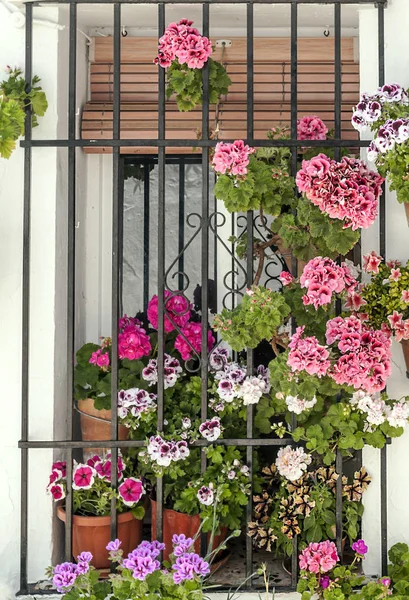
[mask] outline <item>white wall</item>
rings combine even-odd
[[[388,547],[399,541],[409,542],[409,513],[407,500],[409,492],[409,462],[407,458],[409,450],[409,428],[403,437],[392,441],[388,449]],[[409,87],[409,75],[407,59],[409,48],[409,39],[407,35],[409,24],[409,3],[405,0],[390,0],[385,11],[385,54],[386,82],[397,82],[406,87]],[[370,547],[370,552],[365,564],[367,573],[380,573],[380,537],[379,533],[380,505],[379,450],[365,449],[363,453],[363,462],[374,477],[374,481],[365,496],[364,536]],[[372,8],[363,8],[360,15],[360,52],[361,92],[373,92],[378,86],[377,58],[378,54],[377,34],[377,11]],[[395,194],[388,191],[386,199],[386,258],[407,261],[409,257],[409,230],[403,206],[397,203]],[[391,398],[399,398],[404,395],[409,395],[409,381],[406,377],[401,347],[394,341],[393,350],[393,372],[388,384],[388,391]],[[379,251],[378,223],[369,230],[364,232],[362,238],[363,254],[374,250]]]
[[[20,435],[21,369],[22,243],[23,203],[23,149],[17,148],[10,160],[0,159],[0,252],[3,258],[0,268],[0,328],[2,335],[0,358],[3,392],[3,417],[0,422],[0,566],[0,588],[4,598],[3,583],[16,592],[19,586],[20,494],[20,451],[17,446]],[[57,224],[67,199],[59,185],[66,166],[59,150],[42,148],[33,150],[32,179],[31,265],[30,386],[29,435],[32,440],[52,439],[54,427],[54,397],[64,373],[63,349],[55,345],[61,326],[63,315],[63,291],[58,287],[63,273],[61,260],[64,236]],[[52,543],[52,503],[45,493],[53,451],[35,450],[29,454],[29,555],[28,574],[29,582],[44,578],[44,569],[50,562]],[[58,121],[66,117],[66,113],[58,103],[61,82],[58,70],[59,51],[65,44],[64,34],[54,28],[34,25],[33,72],[40,76],[49,101],[49,109],[40,126],[33,133],[33,137],[54,138],[61,132]],[[10,25],[8,13],[0,4],[0,64],[24,68],[24,29],[17,29]],[[57,9],[34,9],[34,17],[58,22],[62,12]],[[85,69],[80,60],[79,69]],[[85,169],[80,160],[79,169]]]

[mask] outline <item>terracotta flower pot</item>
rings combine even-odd
[[[110,567],[110,563],[106,547],[110,540],[110,516],[82,516],[74,515],[72,527],[72,551],[74,559],[83,551],[89,551],[93,556],[92,565],[98,569],[105,569]],[[131,512],[118,514],[117,520],[118,526],[118,537],[122,542],[121,547],[126,555],[134,549],[142,540],[142,520],[138,520],[134,518]],[[57,506],[57,515],[60,520],[66,522],[66,512],[62,506]]]
[[[102,409],[98,411],[94,406],[94,399],[78,400],[78,410],[80,414],[82,440],[86,441],[93,440],[111,440],[111,410]],[[118,440],[127,440],[129,433],[129,429],[123,425],[119,425],[118,430]],[[103,453],[101,448],[91,448],[87,450],[87,454],[91,455]]]
[[[406,375],[409,379],[409,340],[403,340],[400,342],[402,347],[406,368]]]
[[[163,541],[166,547],[163,553],[164,560],[168,560],[173,548],[172,543],[172,538],[174,534],[178,535],[183,534],[187,537],[195,538],[200,526],[200,519],[199,515],[192,516],[174,511],[174,510],[163,508]],[[228,527],[222,527],[219,535],[215,535],[213,539],[213,549],[217,548],[226,538],[228,534]],[[152,513],[152,525],[151,534],[152,540],[156,539],[156,512],[157,502],[151,499]],[[200,554],[200,535],[195,542],[194,547],[195,552]],[[210,532],[208,535],[208,541],[210,541]]]

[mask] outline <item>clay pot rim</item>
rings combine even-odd
[[[73,515],[72,520],[73,524],[78,525],[84,527],[88,527],[105,526],[110,525],[111,521],[111,516],[95,516]],[[117,522],[122,523],[130,521],[135,518],[130,510],[123,513],[117,513]],[[57,515],[60,520],[64,522],[66,521],[66,512],[63,506],[59,505],[61,506],[57,506]]]
[[[183,513],[179,511],[177,511],[173,509],[168,508],[164,506],[162,511],[166,511],[174,513],[177,515],[183,515],[190,518],[194,519],[196,518],[200,520],[200,518],[199,514],[197,514],[191,515],[187,513]],[[150,496],[150,500],[152,504],[156,506],[157,504],[157,500],[155,500],[151,497]]]

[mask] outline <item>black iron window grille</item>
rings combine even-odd
[[[72,468],[73,450],[99,446],[112,451],[112,487],[117,487],[116,461],[119,448],[140,447],[144,441],[119,441],[116,402],[118,391],[118,321],[121,309],[123,210],[123,162],[121,156],[129,148],[157,147],[157,158],[153,159],[158,175],[157,229],[158,247],[156,256],[149,256],[149,249],[145,241],[144,299],[146,303],[149,275],[146,263],[148,259],[156,262],[158,275],[157,290],[159,312],[158,335],[158,431],[162,431],[164,424],[164,292],[167,287],[165,233],[167,149],[192,148],[192,139],[170,139],[166,134],[165,71],[159,68],[158,137],[154,139],[122,139],[120,130],[121,108],[120,74],[121,70],[121,7],[125,4],[153,4],[157,6],[159,36],[164,31],[166,23],[166,6],[177,0],[146,0],[142,3],[131,0],[121,0],[114,3],[109,0],[54,0],[69,7],[68,122],[68,135],[66,139],[33,140],[31,117],[28,110],[25,127],[24,152],[24,242],[22,326],[23,344],[21,451],[21,540],[20,593],[28,593],[31,589],[27,577],[28,549],[28,491],[29,453],[39,449],[57,449],[65,454],[67,465],[67,491],[65,537],[65,556],[70,561],[72,553]],[[81,4],[111,4],[113,11],[113,136],[102,144],[113,152],[112,245],[112,406],[111,439],[103,441],[78,441],[74,438],[72,406],[75,344],[75,299],[76,153],[78,148],[101,147],[101,140],[76,138],[77,7]],[[336,160],[340,158],[342,149],[351,147],[351,140],[343,139],[341,133],[341,106],[342,100],[341,77],[341,12],[344,5],[374,5],[374,0],[336,0],[321,2],[314,0],[220,0],[220,4],[246,4],[247,18],[247,136],[245,142],[251,146],[290,147],[292,155],[292,175],[297,171],[297,149],[302,146],[312,148],[323,145],[334,148]],[[66,148],[68,156],[68,184],[67,217],[68,228],[67,265],[67,434],[65,439],[37,441],[29,440],[30,229],[32,154],[40,147]],[[332,5],[334,17],[335,95],[334,112],[334,138],[326,142],[297,140],[297,95],[298,91],[297,32],[299,6],[314,5]],[[290,6],[291,44],[291,137],[287,140],[262,140],[254,138],[254,7],[259,4],[286,4]],[[209,246],[212,236],[218,236],[209,184],[209,154],[216,141],[209,136],[209,73],[205,66],[203,73],[202,136],[194,144],[199,151],[193,162],[201,164],[201,213],[200,218],[201,262],[202,356],[200,368],[202,380],[201,405],[201,419],[206,420],[208,405],[207,375],[208,371],[207,340],[207,317],[211,299],[209,293]],[[247,410],[247,437],[243,439],[219,439],[218,444],[245,447],[250,471],[253,467],[253,448],[259,446],[281,446],[292,441],[273,438],[254,439],[253,434],[253,409],[250,405]],[[386,447],[381,450],[380,490],[382,572],[386,572],[387,558],[387,494]],[[33,9],[42,2],[28,2],[26,6],[26,46],[25,71],[27,82],[32,80],[33,46]],[[379,85],[384,84],[384,11],[387,0],[378,0],[375,4],[378,13]],[[251,286],[253,279],[253,212],[246,215],[247,238],[246,285]],[[336,508],[337,545],[342,546],[342,485],[340,476],[337,483]],[[162,537],[163,499],[162,479],[157,483],[157,538]],[[379,230],[381,255],[385,255],[385,205],[383,197],[380,208]],[[201,0],[202,14],[202,34],[209,36],[209,10],[213,0]],[[252,539],[246,536],[246,571],[249,576],[252,569]],[[292,589],[297,582],[297,542],[295,538],[292,559]],[[111,507],[111,538],[116,538],[117,524],[116,502],[114,498]],[[185,242],[180,232],[178,268],[183,273],[183,249]],[[253,352],[247,353],[247,372],[252,374],[254,363]],[[144,170],[145,184],[149,179],[149,161],[139,160]],[[336,471],[342,475],[342,455],[337,453]],[[189,159],[185,157],[177,163],[181,173]],[[369,142],[356,140],[353,147],[365,147]],[[149,184],[145,189],[145,203],[149,208]],[[252,506],[250,501],[247,508],[247,521],[251,520]],[[200,439],[195,445],[206,446],[209,442]],[[201,467],[205,467],[204,453]]]

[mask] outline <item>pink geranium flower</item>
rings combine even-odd
[[[97,366],[102,369],[100,370],[107,371],[110,363],[110,359],[109,354],[108,352],[103,352],[103,348],[101,348],[94,352],[93,352],[89,360],[89,363]]]
[[[84,464],[78,464],[74,470],[73,477],[73,489],[80,490],[90,489],[93,485],[96,473],[95,469],[88,465]]]
[[[245,145],[243,140],[237,140],[232,143],[219,142],[216,146],[212,164],[215,172],[222,174],[230,174],[234,176],[243,176],[247,174],[247,167],[249,163],[249,158],[250,154],[254,153],[255,149]]]
[[[297,134],[299,140],[325,140],[328,132],[328,129],[321,119],[314,115],[312,116],[305,116],[297,122]]]
[[[190,322],[182,329],[180,334],[176,337],[175,344],[175,348],[181,355],[183,360],[187,360],[191,359],[195,352],[200,356],[202,345],[202,327],[201,323],[196,323]],[[209,329],[207,337],[208,344],[207,351],[209,352],[212,348],[216,340]]]
[[[137,360],[148,355],[151,351],[151,344],[150,339],[145,330],[138,324],[129,324],[118,334],[118,355],[120,359]]]
[[[123,501],[126,506],[132,506],[138,502],[144,493],[145,491],[143,487],[142,481],[133,477],[129,477],[119,486],[118,490],[119,494]]]
[[[191,315],[189,302],[183,295],[177,294],[175,295],[166,289],[164,294],[165,300],[165,307],[164,328],[166,333],[170,333],[175,329],[175,325],[181,328],[189,321]],[[148,305],[147,314],[149,321],[154,329],[158,329],[158,296],[154,294]]]
[[[193,22],[183,19],[177,23],[171,23],[165,30],[164,35],[159,39],[158,56],[154,59],[154,63],[159,65],[164,68],[169,67],[176,58],[180,64],[187,64],[188,67],[194,69],[201,69],[206,63],[212,53],[212,46],[210,40],[206,37],[201,35],[197,29],[191,26]]]
[[[311,572],[311,573],[320,574],[328,572],[334,568],[339,560],[336,545],[331,540],[318,543],[310,543],[308,547],[303,550],[299,557],[299,561],[300,569]]]
[[[286,271],[282,271],[279,276],[280,281],[284,287],[292,283],[294,279],[294,278],[290,273]]]

